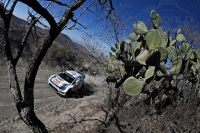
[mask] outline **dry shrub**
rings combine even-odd
[[[139,101],[139,97],[134,97],[128,98],[125,94],[121,93],[121,97],[126,98],[127,101],[123,106],[115,104],[118,109],[114,114],[114,118],[110,124],[105,127],[106,126],[101,126],[99,132],[113,132],[118,133],[116,132],[141,133],[147,133],[145,132],[154,133],[174,133],[181,132],[179,133],[186,132],[195,133],[200,132],[200,97],[198,97],[196,91],[191,87],[193,86],[185,86],[185,88],[183,88],[183,97],[175,101],[171,104],[162,109],[162,112],[157,112],[153,106],[145,103],[144,101],[140,100]]]

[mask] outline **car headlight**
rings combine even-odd
[[[51,77],[50,80],[54,79],[56,76],[55,75]]]

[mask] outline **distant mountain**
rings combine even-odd
[[[87,50],[85,47],[80,44],[76,42],[72,41],[70,37],[62,33],[60,34],[59,35],[55,40],[57,43],[64,44],[69,44],[70,48],[75,49],[73,50],[78,50],[79,52],[79,50],[83,52],[86,52]]]
[[[15,46],[13,47],[18,47],[16,46],[20,44],[20,39],[22,38],[22,34],[20,33],[24,33],[26,29],[26,25],[28,25],[27,21],[24,20],[13,15],[12,18],[11,24],[12,26],[10,33],[11,38],[10,38],[12,43],[13,42]],[[55,42],[59,43],[59,44],[64,46],[64,48],[66,44],[68,46],[73,50],[75,50],[81,52],[85,52],[88,50],[85,47],[76,42],[73,42],[70,38],[70,37],[62,33],[60,33],[58,37],[55,40]],[[37,26],[38,35],[41,36],[45,34],[48,31]],[[37,38],[34,35],[29,37],[29,44],[35,43],[35,40],[32,38]],[[0,16],[0,36],[2,32],[3,22],[3,21]],[[27,47],[29,47],[28,45]]]

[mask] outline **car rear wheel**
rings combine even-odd
[[[83,90],[84,90],[84,84],[82,84],[83,85],[79,88]]]

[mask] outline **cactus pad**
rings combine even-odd
[[[180,49],[178,49],[174,46],[170,46],[167,48],[168,52],[168,58],[172,61],[173,61],[178,58],[176,57],[179,56],[180,51],[178,50]]]
[[[137,41],[135,42],[131,45],[132,56],[134,57],[135,55],[135,51],[138,49],[140,49],[141,44],[142,43]]]
[[[145,73],[145,80],[146,80],[152,77],[155,73],[155,66],[150,66]]]
[[[176,35],[180,34],[181,33],[181,29],[179,28],[177,29],[176,30]]]
[[[129,36],[131,40],[136,41],[137,41],[137,35],[134,33],[130,33]]]
[[[176,39],[178,42],[185,42],[186,40],[184,36],[182,35],[184,34],[177,34]]]
[[[166,48],[162,47],[156,47],[158,48],[155,48],[159,50],[161,55],[160,60],[161,61],[166,60],[168,56],[168,50]]]
[[[176,42],[175,38],[174,41],[173,39],[170,43],[170,46],[174,45]]]
[[[157,76],[160,77],[165,76],[165,74],[160,71],[162,70],[157,70],[156,73]]]
[[[110,55],[110,60],[109,61],[110,63],[114,63],[116,61],[116,57],[114,55]]]
[[[160,16],[157,14],[155,10],[152,10],[150,13],[150,15],[151,21],[155,29],[157,29],[159,27],[160,23],[161,19],[160,21]]]
[[[167,47],[167,43],[168,45],[167,40],[166,42],[163,38],[160,45],[162,47]]]
[[[198,58],[196,62],[193,62],[193,65],[195,69],[199,70],[200,68],[200,62]]]
[[[185,54],[188,52],[188,48],[189,49],[191,45],[188,43],[183,43],[181,47],[181,51]]]
[[[155,48],[160,46],[162,41],[162,40],[159,30],[155,29],[153,29],[147,33],[145,37],[146,37],[146,44],[149,50],[150,49]]]
[[[145,82],[143,81],[141,81],[137,79],[134,77],[128,77],[130,78],[126,79],[123,85],[124,90],[126,94],[133,96],[135,96],[141,93],[142,90],[144,86]]]
[[[136,58],[136,61],[141,64],[144,65],[146,65],[146,60],[149,55],[149,51],[147,50],[142,51]]]
[[[172,65],[170,69],[170,74],[179,74],[181,71],[182,65],[183,67],[182,60],[181,58],[178,58],[172,62]]]
[[[125,43],[130,44],[131,42],[131,40],[126,38],[123,38],[123,40]]]
[[[134,23],[133,28],[136,34],[141,34],[139,35],[147,33],[147,28],[145,24],[141,21],[138,21]]]
[[[108,64],[107,67],[107,69],[105,69],[109,72],[107,73],[111,73],[115,71],[116,70],[114,65],[112,64]]]
[[[183,59],[185,60],[189,60],[187,59],[192,58],[193,50],[192,48],[189,48],[187,53],[185,55],[184,53]]]

